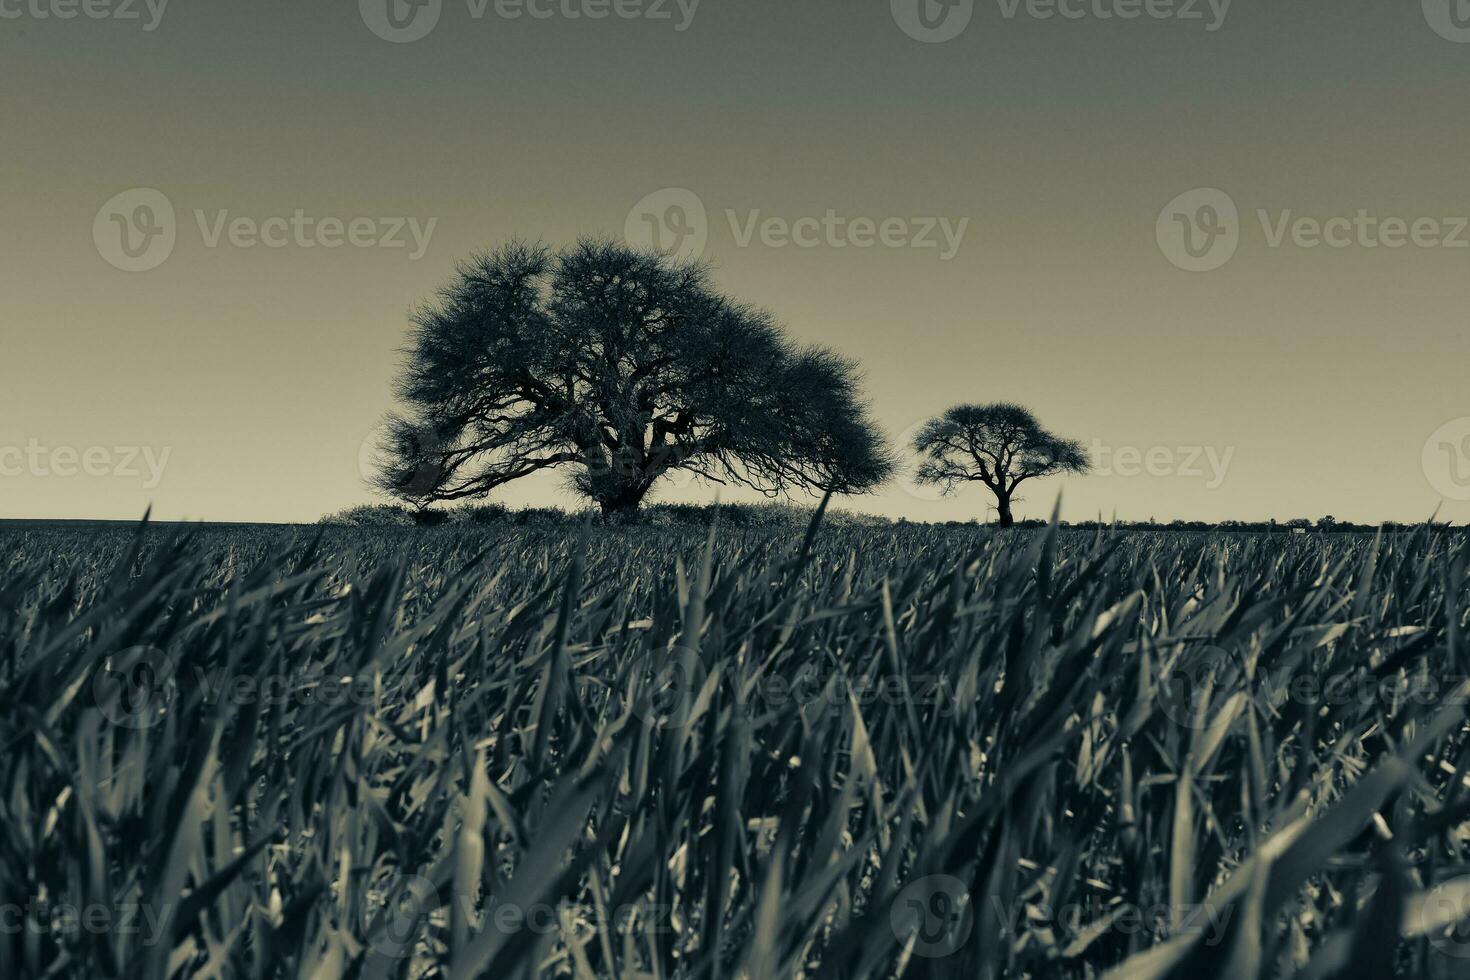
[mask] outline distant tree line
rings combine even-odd
[[[512,508],[500,503],[482,503],[443,508],[422,509],[393,504],[357,506],[322,518],[323,525],[362,528],[470,526],[541,529],[575,529],[585,523],[591,512],[549,507]],[[721,527],[802,531],[810,522],[816,508],[786,503],[757,503],[687,504],[658,503],[642,507],[635,522],[644,527],[709,527],[717,521]],[[1074,531],[1236,532],[1290,534],[1297,533],[1337,533],[1412,532],[1425,525],[1388,522],[1380,526],[1300,519],[1284,522],[1250,522],[1231,520],[1216,523],[1178,520],[1169,522],[1103,521],[1059,522],[1062,528]],[[979,520],[927,522],[896,519],[833,508],[823,517],[826,526],[857,528],[934,528],[972,531],[988,525]],[[1017,529],[1038,529],[1047,526],[1047,521],[1028,519],[1013,523]],[[1446,530],[1450,525],[1433,525]]]

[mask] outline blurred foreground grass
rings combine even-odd
[[[65,977],[1046,977],[1463,976],[1470,972],[1470,786],[1466,715],[1467,537],[1442,530],[1384,536],[1031,532],[901,526],[819,528],[811,538],[759,529],[548,529],[6,529],[0,540],[0,977]]]

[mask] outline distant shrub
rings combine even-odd
[[[767,502],[751,504],[738,503],[714,505],[684,504],[656,504],[642,509],[639,523],[651,526],[680,526],[709,527],[717,517],[721,526],[739,528],[805,529],[815,512],[815,506],[804,506],[783,502]],[[828,510],[823,522],[832,527],[885,527],[893,524],[887,518],[838,510]]]
[[[587,512],[570,511],[552,507],[529,507],[516,510],[496,501],[444,509],[415,510],[395,504],[357,506],[323,518],[321,524],[365,528],[458,525],[545,528],[577,527],[587,519]],[[717,518],[722,527],[731,528],[804,530],[815,512],[815,507],[782,502],[761,503],[701,504],[674,503],[649,505],[641,509],[631,526],[708,528]],[[834,509],[826,513],[823,523],[832,528],[877,528],[893,526],[893,522],[886,518]],[[603,519],[594,514],[594,523]]]
[[[450,512],[452,523],[458,523],[488,526],[507,526],[515,523],[515,513],[505,505],[497,502],[459,507]]]
[[[360,505],[327,516],[321,519],[319,523],[327,525],[363,528],[399,527],[410,527],[415,525],[414,513],[407,508],[399,505]]]
[[[655,526],[685,526],[708,527],[717,519],[722,526],[746,528],[767,527],[782,527],[797,524],[801,519],[801,509],[789,505],[777,503],[761,504],[732,504],[706,505],[682,504],[658,504],[644,508],[640,513],[639,523]]]
[[[516,526],[538,528],[556,528],[574,526],[583,519],[581,515],[551,507],[527,507],[513,513],[513,521]]]
[[[840,510],[829,510],[824,518],[824,522],[830,522],[833,527],[871,528],[891,527],[894,523],[891,519],[880,516]],[[805,519],[809,522],[812,511],[806,511]],[[952,522],[960,524],[965,522]]]

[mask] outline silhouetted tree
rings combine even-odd
[[[998,403],[987,405],[958,405],[926,423],[915,437],[913,448],[922,458],[915,477],[919,483],[939,485],[947,495],[966,482],[980,482],[996,497],[1000,527],[1013,526],[1012,504],[1016,490],[1023,482],[1065,472],[1086,473],[1092,465],[1081,443],[1060,438],[1045,430],[1030,411],[1016,404]]]
[[[396,391],[406,410],[391,417],[380,459],[379,489],[418,505],[484,496],[500,486],[543,470],[570,468],[572,488],[614,516],[634,512],[657,481],[675,469],[716,482],[739,482],[772,497],[792,489],[854,493],[872,489],[887,479],[893,463],[863,404],[856,365],[827,349],[794,345],[769,313],[728,299],[714,291],[705,268],[597,239],[560,250],[517,242],[466,262],[436,299],[413,314],[415,327]]]

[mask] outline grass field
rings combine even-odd
[[[1470,969],[1466,707],[1467,539],[1462,533],[1291,536],[835,527],[800,533],[675,528],[515,529],[149,529],[42,526],[0,530],[0,977],[894,977],[1203,977],[1462,976]]]

